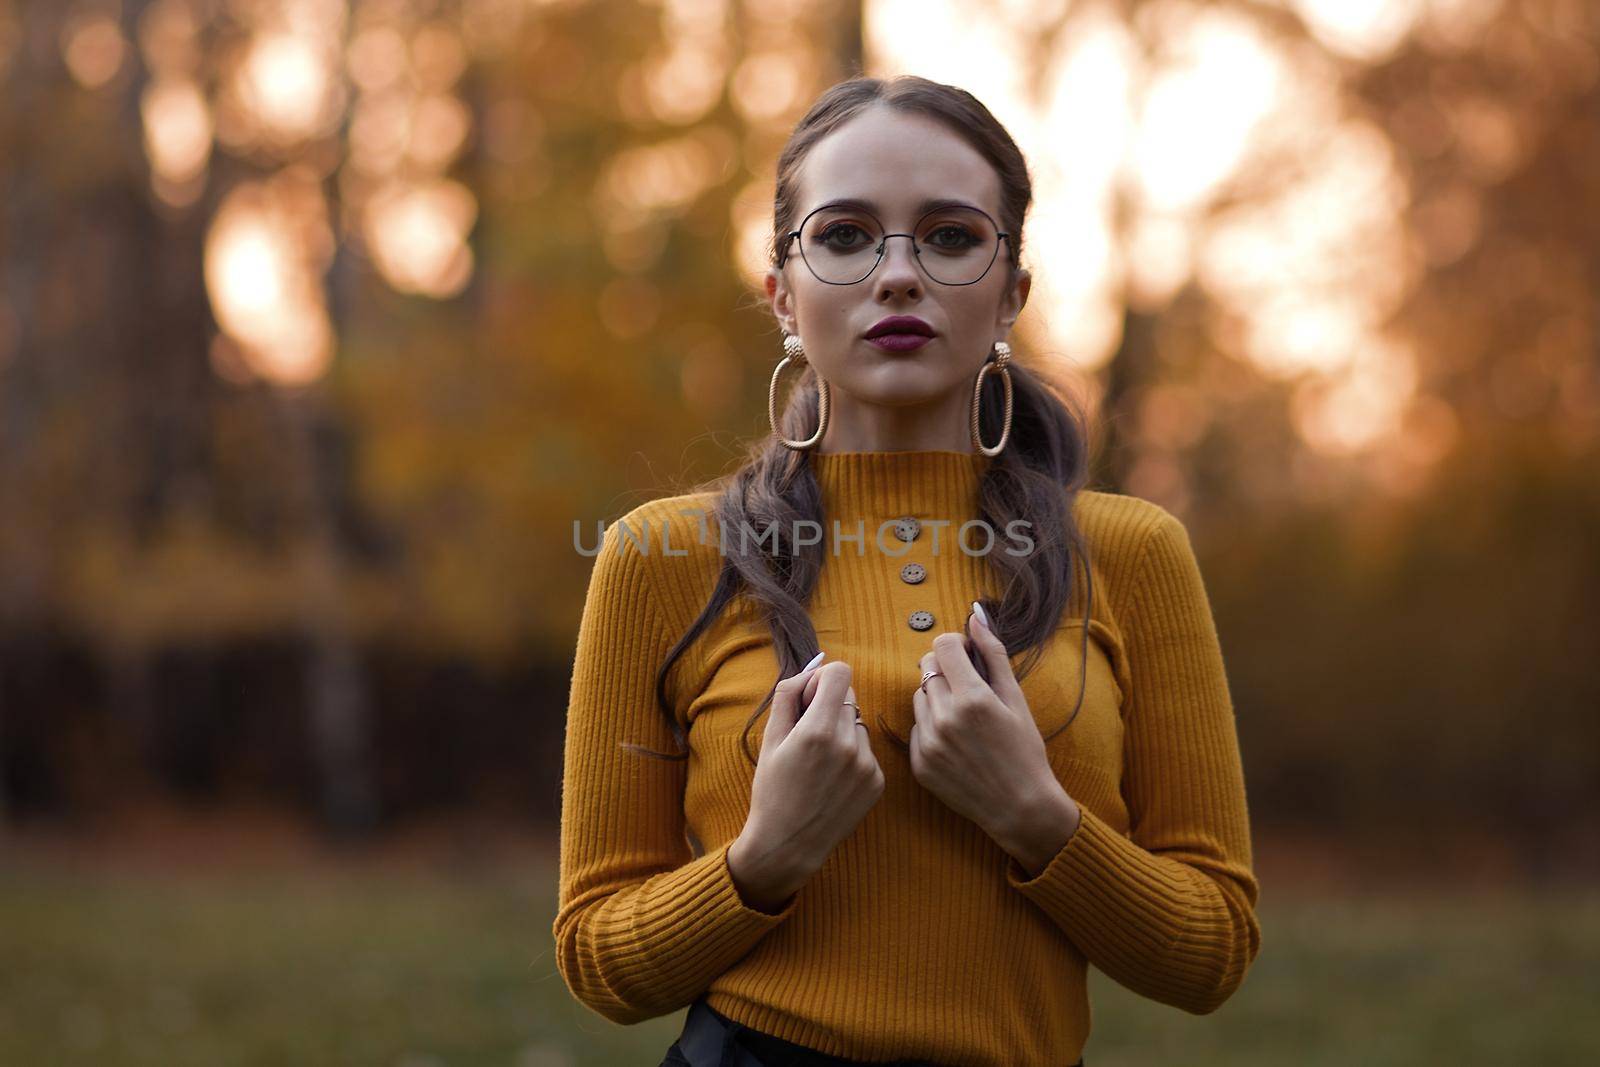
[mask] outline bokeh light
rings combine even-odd
[[[323,197],[314,179],[292,169],[269,181],[244,183],[232,190],[217,211],[206,238],[206,284],[220,327],[237,343],[249,368],[262,380],[287,385],[303,385],[323,375],[333,352],[332,330],[322,293],[322,276],[332,255],[332,244]]]

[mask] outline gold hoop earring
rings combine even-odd
[[[986,456],[992,457],[998,455],[1007,443],[1012,422],[1013,402],[1012,384],[1008,367],[1011,356],[1011,350],[1008,342],[1000,341],[994,344],[994,359],[983,364],[976,377],[971,412],[971,436],[975,448]],[[982,386],[985,376],[992,369],[997,369],[1000,373],[1004,389],[1004,415],[1002,432],[999,442],[991,448],[983,444],[980,435],[980,403]]]
[[[786,334],[783,341],[785,354],[775,367],[769,386],[769,418],[773,434],[785,445],[794,450],[807,450],[816,446],[822,438],[828,422],[830,403],[828,384],[818,373],[817,377],[819,394],[819,420],[817,428],[812,436],[802,441],[793,441],[783,436],[778,427],[780,422],[777,412],[778,381],[783,368],[792,360],[801,365],[807,362],[803,346],[796,335]]]

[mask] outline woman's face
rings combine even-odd
[[[789,239],[784,267],[768,269],[766,290],[779,323],[803,342],[807,358],[829,385],[835,418],[845,423],[885,425],[870,408],[938,409],[953,442],[966,438],[959,412],[970,402],[974,377],[997,340],[1004,340],[1026,300],[1030,280],[1026,271],[1009,276],[1009,242],[1002,240],[995,259],[982,279],[970,285],[947,285],[931,279],[919,263],[907,238],[889,237],[882,260],[865,280],[849,285],[826,284],[816,278],[801,257],[799,237]],[[814,145],[800,167],[795,230],[815,207],[841,197],[861,198],[874,206],[870,212],[885,233],[912,233],[924,213],[918,205],[927,198],[954,198],[983,209],[1001,230],[999,177],[989,163],[963,140],[933,120],[874,105]],[[879,320],[892,315],[916,316],[935,331],[929,342],[908,351],[886,351],[864,337]],[[923,260],[937,266],[937,253],[924,243]],[[840,218],[863,217],[849,211]]]

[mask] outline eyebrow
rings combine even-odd
[[[982,211],[970,202],[952,198],[925,198],[914,206],[919,216],[938,209],[953,207],[962,207]],[[880,205],[869,199],[850,197],[832,199],[816,206],[812,211],[838,207],[863,209],[877,214]]]

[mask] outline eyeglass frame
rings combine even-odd
[[[800,254],[809,272],[822,284],[845,286],[860,284],[870,278],[884,259],[889,237],[906,236],[911,240],[913,252],[918,266],[929,279],[941,285],[952,287],[971,285],[983,280],[998,259],[999,242],[1004,239],[1008,252],[1008,262],[1013,248],[1009,241],[1011,233],[998,231],[998,223],[986,211],[973,205],[962,205],[959,210],[975,211],[984,216],[996,230],[996,247],[994,256],[981,274],[971,282],[959,283],[948,283],[935,278],[922,263],[921,251],[914,233],[885,233],[881,235],[874,264],[862,277],[850,282],[831,282],[821,278],[805,257],[803,245]],[[781,270],[789,260],[788,249],[790,242],[799,237],[810,218],[820,211],[838,206],[825,204],[814,209],[803,218],[800,227],[785,234],[777,266]],[[949,204],[927,211],[917,219],[917,223],[938,212],[952,210]],[[871,218],[880,230],[884,228],[877,216],[864,208],[851,208]]]

